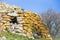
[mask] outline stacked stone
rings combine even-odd
[[[0,12],[0,31],[3,31],[4,29],[8,29],[9,25],[10,27],[9,21],[9,17],[6,13],[2,12]]]
[[[47,39],[51,38],[51,36],[48,36],[49,34],[48,34],[48,28],[46,27],[46,25],[44,25],[43,21],[41,20],[41,18],[37,15],[35,13],[32,13],[32,12],[25,12],[25,14],[20,13],[20,14],[18,13],[19,16],[23,16],[24,18],[23,21],[19,22],[22,23],[24,26],[23,27],[24,27],[24,30],[23,31],[24,31],[24,33],[26,33],[27,35],[33,36],[34,34],[33,34],[33,29],[35,34],[35,30],[36,30],[36,32],[40,32],[42,34],[38,36],[42,36],[42,37]],[[35,27],[35,30],[34,30]]]
[[[22,27],[23,31],[22,32],[27,36],[31,38],[32,36],[33,38],[32,30],[33,29],[31,29],[33,25],[32,24],[30,21],[32,21],[26,18],[24,13],[18,12],[17,15],[18,13],[17,21],[18,19],[18,23],[23,25],[23,29]]]
[[[52,39],[48,31],[49,31],[47,27],[46,28],[46,24],[45,26],[39,15],[35,14],[35,13],[23,10],[18,7],[14,6],[11,6],[11,7],[7,5],[4,3],[0,4],[3,5],[2,8],[3,12],[2,10],[2,13],[0,13],[0,19],[1,17],[0,22],[0,24],[1,30],[6,29],[8,29],[9,32],[15,33],[19,33],[19,34],[27,36],[31,38],[32,37],[36,37],[35,35],[36,33],[38,37],[39,36],[40,36],[44,38],[52,40],[50,39]],[[17,24],[15,23],[16,24],[10,23],[11,19],[15,18],[13,17],[16,17],[18,22]],[[37,32],[38,33],[40,34],[38,36]],[[5,5],[5,9],[4,7]],[[1,10],[1,9],[0,8],[0,10]],[[5,10],[5,11],[4,12],[4,10]],[[7,12],[7,10],[8,10],[8,11]]]
[[[18,22],[22,21],[23,18],[21,17],[17,17],[18,23],[19,24],[15,23],[16,24],[10,23],[10,27],[9,27],[8,31],[14,33],[22,33],[23,29],[23,24],[22,24]],[[13,16],[9,18],[13,19],[15,17]]]

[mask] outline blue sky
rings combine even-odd
[[[53,9],[58,12],[60,11],[60,0],[5,0],[5,2],[11,5],[15,5],[19,6],[24,9],[35,12],[40,13],[46,11],[51,8],[52,9]]]

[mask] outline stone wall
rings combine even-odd
[[[7,30],[8,32],[15,33],[20,35],[27,36],[30,38],[38,38],[43,37],[44,38],[52,40],[50,39],[52,39],[49,33],[49,31],[47,27],[46,28],[46,24],[45,26],[43,22],[40,17],[40,16],[33,12],[28,11],[23,9],[23,10],[20,8],[16,6],[11,6],[4,3],[0,3],[1,6],[0,7],[1,8],[2,5],[2,9],[0,9],[1,11],[0,14],[0,31]],[[5,8],[4,9],[4,7],[5,7]],[[5,11],[4,12],[4,10],[5,10]]]

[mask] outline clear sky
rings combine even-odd
[[[58,12],[60,11],[60,0],[5,0],[5,2],[11,5],[15,5],[19,6],[24,9],[35,12],[40,13],[45,11],[51,8]]]

